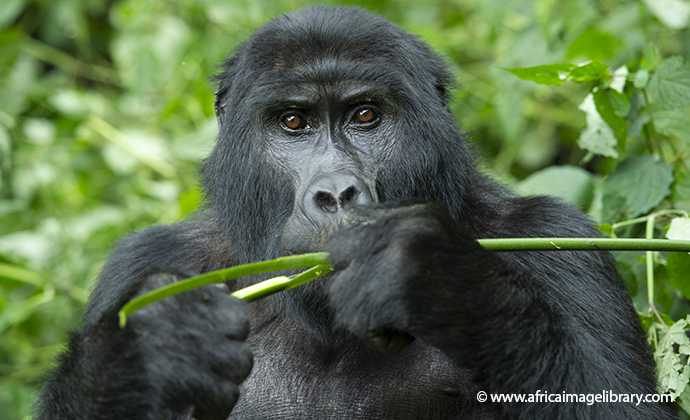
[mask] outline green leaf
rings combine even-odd
[[[585,112],[587,125],[581,133],[578,143],[579,147],[592,153],[608,157],[617,158],[618,154],[615,148],[618,143],[615,133],[608,123],[601,117],[598,111],[591,92],[585,99],[579,107],[581,111]]]
[[[682,319],[676,322],[669,328],[670,338],[671,342],[678,345],[678,353],[686,355],[690,355],[690,340],[687,335],[685,331],[690,323],[687,317],[684,319]]]
[[[641,69],[648,71],[646,72],[653,71],[659,64],[659,56],[657,53],[655,44],[652,42],[650,42],[643,56],[640,61],[640,65]]]
[[[690,413],[690,387],[686,387],[684,390],[674,402],[684,411],[687,413]]]
[[[615,44],[614,39],[610,34],[602,32],[595,28],[589,27],[585,32],[572,42],[567,51],[567,58],[570,60],[582,56],[587,57],[593,60],[601,60],[613,57],[615,50]]]
[[[690,20],[690,4],[683,0],[644,0],[651,13],[661,21],[666,26],[672,29],[681,29],[687,27]]]
[[[585,83],[600,80],[608,80],[611,76],[606,65],[598,61],[594,61],[587,64],[579,66],[567,63],[561,63],[531,67],[523,68],[498,68],[509,71],[521,79],[531,81],[545,85],[553,85],[558,86],[566,81],[570,81],[578,83]]]
[[[675,56],[666,59],[653,75],[648,85],[649,93],[655,103],[665,109],[679,108],[690,104],[690,64],[686,63],[681,56]]]
[[[605,89],[609,100],[614,108],[616,115],[624,119],[630,113],[631,105],[629,100],[627,96],[620,92],[613,89]]]
[[[593,188],[592,175],[584,169],[573,166],[566,165],[562,166],[552,166],[536,172],[532,174],[519,183],[517,187],[520,192],[527,195],[540,194],[550,195],[559,197],[586,210],[591,202],[593,193]]]
[[[681,240],[690,240],[690,219],[682,217],[680,217],[672,220],[668,231],[666,235],[668,239]]]
[[[189,190],[180,196],[179,200],[180,204],[180,209],[182,214],[187,214],[196,211],[198,207],[200,200],[202,199],[201,194],[201,190],[198,188],[194,188]]]
[[[604,192],[604,221],[610,223],[610,219],[631,218],[646,213],[660,203],[670,192],[670,187],[674,180],[673,175],[673,167],[662,160],[657,160],[651,156],[631,156],[624,160],[613,170],[605,181]],[[615,208],[620,205],[620,209]]]
[[[627,122],[617,114],[616,109],[613,105],[611,99],[613,96],[622,108],[624,108],[624,104],[620,98],[615,94],[622,95],[627,102],[627,99],[624,95],[620,94],[614,90],[610,89],[599,89],[593,92],[593,96],[594,102],[596,106],[596,110],[601,118],[609,125],[613,131],[614,136],[616,137],[618,146],[621,151],[625,151],[625,145],[627,134]],[[630,105],[628,102],[627,107],[629,112]]]
[[[10,264],[0,263],[0,278],[5,278],[39,287],[45,286],[46,278],[42,275],[34,271],[16,265]]]
[[[670,252],[667,257],[667,265],[668,281],[672,286],[680,291],[686,298],[690,299],[690,274],[690,255],[686,253]]]
[[[48,98],[49,103],[59,112],[71,118],[77,119],[81,119],[91,113],[98,115],[104,115],[107,107],[104,97],[93,91],[84,91],[73,89],[60,89]]]
[[[38,307],[54,300],[55,298],[55,290],[51,287],[44,289],[31,297],[24,300],[21,303],[12,305],[5,308],[0,313],[0,334],[3,334],[10,326],[20,324],[24,322],[35,312]]]
[[[668,136],[676,136],[682,139],[690,140],[690,116],[685,112],[679,109],[673,109],[673,110],[653,112],[654,123],[654,127],[660,132]]]
[[[633,81],[634,86],[638,89],[642,89],[646,87],[648,83],[650,76],[649,71],[644,69],[640,69],[642,70],[637,71],[634,76]]]
[[[659,383],[660,392],[669,392],[675,397],[683,393],[690,379],[690,368],[688,368],[688,361],[686,356],[690,353],[690,341],[684,330],[688,327],[688,319],[681,319],[670,326],[669,333],[665,334],[659,343],[654,355],[657,362]]]
[[[3,29],[11,24],[16,18],[23,10],[28,0],[4,0],[3,6],[0,9],[0,29]]]
[[[674,175],[675,181],[672,188],[671,201],[676,205],[684,201],[690,200],[690,175],[686,171],[681,169],[679,166],[674,166]]]
[[[572,81],[578,83],[584,83],[601,80],[608,80],[611,76],[608,72],[608,67],[603,63],[596,61],[592,62],[572,69],[569,76],[568,81]]]
[[[544,85],[553,85],[558,86],[567,80],[570,70],[577,66],[567,63],[559,63],[557,64],[546,65],[523,68],[500,68],[509,71],[518,77],[524,80],[531,81]]]

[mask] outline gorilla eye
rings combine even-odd
[[[284,114],[281,118],[281,122],[283,126],[290,130],[299,130],[303,129],[307,127],[307,122],[305,117],[301,114],[297,112],[291,112]]]
[[[377,112],[370,108],[361,108],[356,111],[352,121],[357,124],[369,124],[377,120],[378,116]]]

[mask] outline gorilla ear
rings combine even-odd
[[[445,107],[448,108],[449,106],[448,96],[446,87],[443,82],[439,81],[438,83],[437,81],[436,87],[437,91],[442,102]]]
[[[219,129],[223,126],[223,119],[225,111],[225,108],[223,104],[223,92],[220,88],[214,93],[215,97],[215,103],[214,107],[217,118]]]
[[[225,115],[225,102],[227,94],[233,84],[236,74],[237,60],[238,62],[237,53],[223,62],[221,66],[224,70],[211,78],[211,81],[217,84],[217,88],[214,94],[215,96],[215,101],[214,106],[219,126],[219,128],[223,126]]]

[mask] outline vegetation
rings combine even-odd
[[[307,5],[310,1],[234,0],[5,0],[0,8],[0,336],[0,413],[11,419],[28,418],[40,378],[66,343],[66,330],[78,327],[82,308],[105,258],[117,239],[136,228],[182,220],[198,209],[199,194],[195,169],[212,146],[216,132],[210,76],[235,45],[273,15]],[[462,87],[453,93],[452,109],[482,155],[485,168],[525,193],[554,193],[580,206],[599,223],[606,237],[690,239],[690,32],[690,0],[471,0],[417,1],[389,0],[350,2],[330,0],[331,5],[357,3],[396,22],[428,41],[450,61]],[[640,251],[615,254],[659,362],[660,388],[678,395],[682,408],[690,412],[689,367],[690,343],[683,331],[689,329],[690,254]]]

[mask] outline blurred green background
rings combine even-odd
[[[105,258],[119,238],[137,228],[181,220],[196,209],[199,195],[195,168],[212,147],[217,130],[213,109],[213,86],[208,80],[225,57],[256,28],[275,15],[314,3],[297,0],[3,0],[0,9],[0,419],[27,419],[42,376],[65,345],[67,331],[79,327],[81,311]],[[606,34],[611,43],[602,47],[602,58],[612,69],[639,59],[652,41],[662,57],[679,54],[690,57],[690,35],[686,22],[675,23],[649,9],[649,2],[630,0],[467,0],[421,1],[377,1],[326,1],[331,5],[358,4],[389,19],[426,40],[452,64],[460,88],[453,92],[452,108],[460,125],[468,131],[486,169],[512,184],[532,173],[551,165],[581,165],[596,176],[605,175],[614,166],[614,159],[598,157],[583,163],[584,152],[575,145],[585,124],[585,114],[577,109],[589,91],[589,86],[569,84],[556,88],[528,83],[497,67],[517,67],[587,59],[573,53],[574,42],[593,29]],[[677,0],[667,4],[689,4]]]

